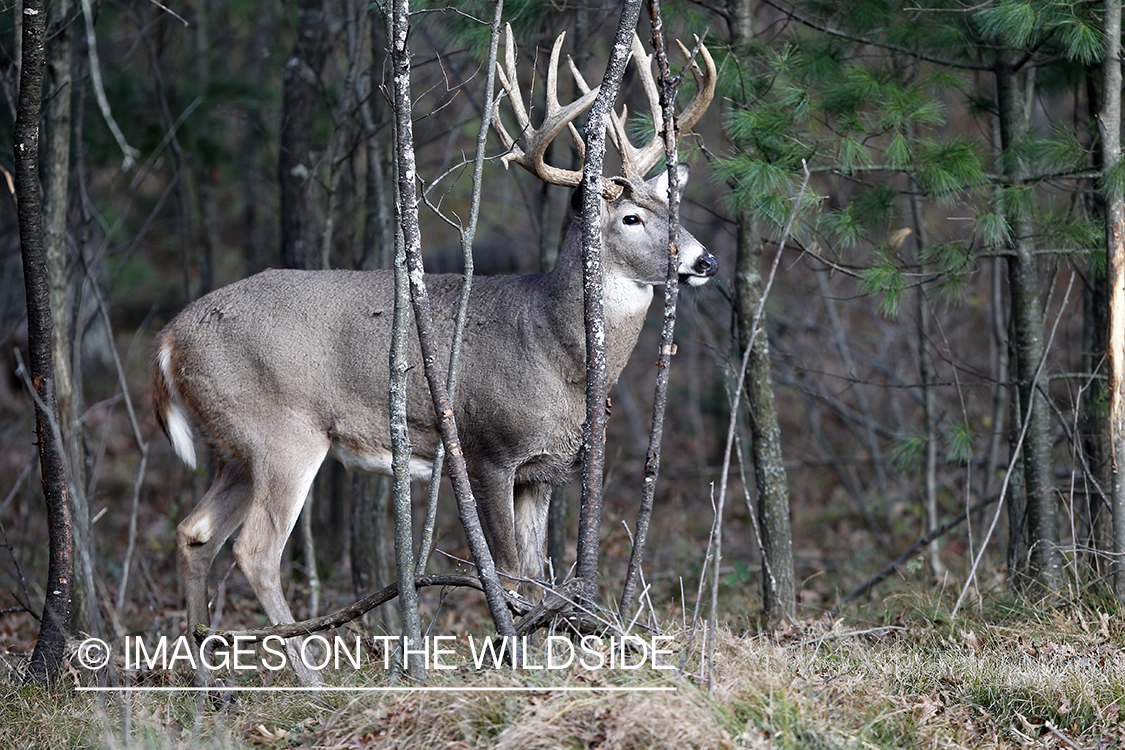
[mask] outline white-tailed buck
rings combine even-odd
[[[195,466],[194,429],[213,451],[214,484],[176,530],[185,583],[189,627],[208,622],[207,579],[216,551],[241,524],[234,556],[273,623],[292,622],[279,571],[282,552],[319,466],[330,452],[348,467],[389,474],[391,459],[388,401],[388,367],[393,311],[393,272],[270,270],[212,292],[191,304],[156,336],[153,354],[153,401],[157,418],[181,459]],[[520,577],[539,578],[550,487],[570,481],[578,469],[585,410],[585,345],[580,221],[571,221],[553,271],[543,275],[482,277],[474,280],[463,341],[460,382],[454,407],[468,471],[486,538],[499,570]],[[610,137],[621,153],[624,175],[609,180],[601,211],[605,282],[604,308],[609,385],[615,383],[636,344],[655,286],[665,282],[668,259],[668,184],[666,174],[645,181],[644,176],[664,155],[660,135],[642,149],[629,144],[621,117],[613,115]],[[592,104],[596,89],[563,108],[557,101],[557,66],[562,37],[555,44],[548,73],[546,117],[539,128],[532,128],[516,80],[514,46],[509,28],[500,78],[520,128],[516,138],[509,136],[494,109],[493,122],[508,152],[504,159],[517,162],[550,184],[579,186],[581,173],[544,164],[546,145],[567,126],[583,149],[571,121]],[[439,437],[432,403],[423,377],[411,377],[407,401],[414,477],[426,479]],[[448,351],[461,276],[443,275],[426,277],[440,344]],[[717,261],[695,238],[681,228],[678,249],[680,279],[698,286],[716,273]],[[700,117],[714,94],[715,66],[706,50],[701,49],[702,68],[692,63],[698,90],[679,121],[685,131]],[[634,38],[633,51],[659,134],[663,126],[649,59]],[[680,186],[686,182],[688,167],[679,166]],[[416,339],[411,362],[421,362]]]

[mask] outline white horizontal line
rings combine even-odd
[[[407,687],[326,686],[314,687],[276,686],[234,686],[220,687],[160,686],[122,687],[92,686],[75,688],[79,692],[282,692],[383,692],[388,693],[405,692],[674,692],[679,689],[674,686],[628,687],[579,687],[569,686],[547,687],[524,686],[504,687],[447,687],[429,686]]]

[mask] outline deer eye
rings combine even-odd
[[[624,224],[629,225],[636,225],[641,223],[641,219],[638,215],[634,214],[631,214],[624,216],[622,220]]]

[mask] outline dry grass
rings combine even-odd
[[[1125,630],[1118,616],[1090,608],[1043,610],[1019,608],[949,617],[931,604],[916,600],[895,602],[899,609],[874,624],[824,618],[769,634],[719,631],[711,690],[701,678],[698,643],[691,649],[683,676],[649,670],[553,673],[454,671],[432,676],[436,687],[531,685],[534,692],[465,693],[447,689],[423,693],[242,694],[235,708],[221,713],[200,709],[191,695],[134,694],[128,703],[65,690],[52,694],[13,685],[0,687],[0,747],[152,747],[498,748],[529,750],[556,748],[1112,748],[1125,744]],[[563,692],[553,687],[674,685],[676,692]],[[386,680],[380,671],[331,675],[336,684],[377,684]]]

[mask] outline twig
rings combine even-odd
[[[803,646],[815,643],[819,646],[823,641],[845,638],[860,637],[862,636],[894,631],[909,632],[909,628],[901,626],[882,626],[865,629],[841,632],[839,633],[826,633],[814,639],[803,641],[799,644]]]
[[[123,154],[122,170],[127,171],[131,169],[140,153],[137,149],[132,147],[127,143],[123,134],[113,117],[103,83],[98,55],[91,0],[81,0],[85,22],[88,52],[90,67],[90,75],[94,87],[96,99],[103,117]]]
[[[321,617],[264,628],[235,631],[210,629],[198,623],[193,634],[198,642],[209,636],[235,637],[259,640],[272,636],[289,639],[335,628],[357,619],[372,609],[398,597],[399,583],[395,582],[372,594],[336,612]],[[432,574],[414,577],[415,589],[430,586],[456,586],[473,588],[480,591],[485,591],[478,577],[458,574]],[[531,606],[525,601],[505,592],[507,606],[516,612],[525,613]]]
[[[717,515],[714,520],[710,531],[704,560],[700,570],[700,575],[690,628],[688,632],[688,640],[682,651],[681,660],[678,666],[678,672],[682,674],[694,643],[699,622],[699,618],[707,572],[711,567],[717,522]],[[714,488],[714,483],[710,482],[710,496],[713,512],[715,511]],[[681,599],[686,609],[686,601],[683,594],[681,577]]]
[[[659,97],[664,121],[663,139],[668,180],[668,264],[665,283],[665,301],[652,413],[641,500],[633,543],[619,608],[623,616],[632,608],[653,508],[655,489],[660,467],[662,438],[671,361],[676,349],[673,339],[679,288],[678,279],[678,256],[680,188],[676,136],[675,100],[679,81],[672,81],[663,36],[663,23],[658,0],[649,0],[648,6],[652,24],[652,40],[660,81]]]
[[[389,390],[393,477],[394,545],[398,584],[401,591],[399,604],[404,642],[421,639],[421,628],[416,589],[406,587],[414,577],[414,561],[409,460],[411,453],[407,413],[407,373],[410,368],[407,358],[410,295],[406,254],[407,231],[411,224],[417,236],[417,207],[403,195],[404,186],[414,190],[414,153],[410,130],[410,71],[409,54],[405,49],[407,29],[398,30],[398,25],[408,26],[408,3],[396,1],[395,6],[386,8],[387,37],[392,47],[391,58],[394,71],[394,89],[391,123],[393,136],[395,205],[397,224],[395,233],[393,338],[389,361]],[[414,677],[421,680],[423,665],[410,659],[402,661]],[[405,107],[408,117],[403,118],[400,112]]]
[[[366,10],[355,13],[354,3],[344,2],[344,9],[347,43],[347,69],[338,117],[333,125],[327,150],[329,175],[325,189],[327,196],[327,204],[324,226],[321,239],[320,267],[326,269],[331,267],[329,262],[339,204],[339,188],[345,157],[342,153],[346,132],[345,123],[351,120],[354,113],[361,105],[357,96],[359,57],[362,53],[364,33],[368,15]],[[312,595],[318,597],[317,588]],[[348,103],[354,105],[349,110]],[[315,584],[319,588],[319,579]]]
[[[744,385],[747,368],[755,339],[761,330],[761,321],[766,301],[775,279],[780,260],[800,208],[801,200],[807,187],[811,174],[806,163],[802,160],[804,172],[802,183],[794,199],[794,205],[780,239],[771,267],[769,276],[753,318],[752,331],[741,361],[732,402],[720,479],[720,491],[716,513],[715,554],[712,563],[714,570],[712,577],[710,627],[712,635],[707,656],[708,668],[708,690],[713,688],[714,635],[717,623],[718,591],[720,575],[722,535],[722,513],[724,508],[729,470],[741,395]]]
[[[751,485],[747,478],[745,462],[745,451],[742,445],[741,435],[736,430],[736,439],[735,452],[738,458],[739,475],[748,512],[748,517],[752,519],[756,518],[756,512],[749,489]],[[761,533],[760,524],[751,521],[750,526],[753,531],[754,536],[762,563],[763,582],[768,579],[770,591],[778,591],[778,583],[770,564],[770,560]]]
[[[9,493],[0,505],[0,514],[4,513],[8,506],[15,498],[23,484],[30,475],[34,465],[33,461],[28,461],[24,468],[14,483]]]
[[[951,617],[957,614],[967,594],[971,583],[975,580],[978,567],[997,524],[1004,500],[1016,463],[1014,457],[1009,463],[999,494],[997,509],[972,564],[964,585],[952,610]],[[1046,362],[1047,354],[1051,349],[1063,311],[1065,311],[1073,283],[1072,276],[1063,301],[1052,327],[1051,333],[1044,348],[1044,353],[1037,366],[1030,387],[1033,392],[1037,387]],[[1030,425],[1030,412],[1034,399],[1029,399],[1029,413],[1024,415],[1023,424],[1016,444],[1009,454],[1013,457],[1018,456],[1022,447]]]
[[[987,71],[993,70],[994,66],[988,63],[979,63],[945,58],[930,54],[925,51],[891,43],[881,40],[861,36],[832,27],[825,22],[801,14],[795,6],[781,3],[776,0],[765,0],[765,3],[786,14],[800,23],[830,35],[839,37],[849,41],[907,55],[916,58],[929,61],[945,67]]]
[[[320,598],[322,586],[317,568],[316,555],[316,543],[313,532],[312,521],[312,489],[311,486],[298,519],[301,535],[301,553],[303,557],[304,569],[309,588],[308,603],[308,614],[315,619],[319,614]]]
[[[3,547],[7,549],[13,561],[24,595],[23,602],[15,592],[10,592],[20,607],[7,609],[1,613],[9,613],[26,611],[37,621],[41,621],[40,617],[30,608],[30,596],[20,562],[8,537],[2,521],[0,521],[0,533],[3,537]],[[25,470],[12,493],[13,497],[23,479],[28,476],[29,472]]]
[[[1082,750],[1082,748],[1059,730],[1051,721],[1045,721],[1044,726],[1047,730],[1068,747],[1074,750]]]
[[[128,384],[123,365],[115,345],[109,346],[135,442],[140,452],[140,459],[132,493],[128,540],[124,559],[122,565],[122,576],[115,605],[115,618],[120,621],[125,600],[133,554],[135,550],[140,492],[147,466],[148,445],[142,436],[136,413],[128,388]],[[100,315],[112,341],[112,324],[107,304],[97,284],[92,282],[91,286]]]
[[[487,106],[483,113],[477,137],[473,165],[472,188],[468,222],[460,234],[465,267],[454,325],[447,379],[447,386],[450,403],[455,400],[461,347],[474,271],[474,262],[472,246],[477,227],[481,197],[482,176],[486,153],[487,138],[491,120],[490,116],[491,106]],[[433,533],[436,517],[438,491],[444,460],[444,444],[440,442],[435,448],[426,517],[423,527],[415,574],[423,574],[432,547]],[[485,91],[485,103],[491,105],[495,89],[495,73],[503,6],[503,0],[497,0],[492,21]]]
[[[917,555],[931,542],[941,537],[965,520],[972,514],[999,500],[1001,495],[995,495],[981,500],[962,511],[956,516],[950,519],[940,526],[934,528],[914,542],[911,546],[885,567],[861,585],[854,588],[841,599],[833,612],[838,613],[840,609],[856,599],[862,596],[884,580],[902,565]]]
[[[157,0],[148,0],[149,2],[175,18],[185,26],[189,26],[188,21],[171,9]]]
[[[494,561],[485,539],[468,477],[465,459],[458,434],[456,420],[443,375],[435,341],[433,315],[425,282],[417,208],[418,204],[412,130],[408,36],[409,20],[406,0],[395,0],[392,35],[396,132],[400,168],[397,176],[405,252],[409,269],[410,295],[422,354],[424,374],[428,383],[440,434],[450,461],[450,472],[461,520],[498,634],[502,636],[515,635],[515,626],[505,601],[505,594],[498,578]],[[408,571],[414,560],[407,560]]]

